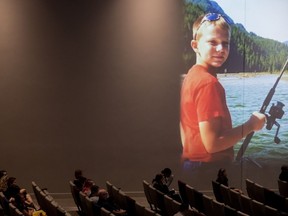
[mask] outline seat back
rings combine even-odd
[[[270,189],[266,188],[264,188],[264,192],[265,200],[264,204],[282,211],[287,211],[288,209],[286,209],[285,204],[285,197],[281,196],[280,194],[276,193]]]
[[[81,191],[80,190],[79,195],[81,206],[81,212],[85,215],[89,214],[88,213],[88,207],[86,203],[86,194],[85,194]]]
[[[239,211],[241,211],[242,208],[241,203],[241,196],[240,198],[241,194],[239,192],[232,189],[229,189],[231,202],[230,204],[232,208],[234,208]]]
[[[286,199],[288,196],[288,182],[280,180],[279,178],[278,180],[278,190],[280,194],[281,195],[285,197]]]
[[[188,204],[188,201],[186,191],[186,183],[180,180],[178,180],[178,190],[182,200],[182,202]]]
[[[218,200],[213,200],[213,207],[214,215],[220,215],[218,216],[222,215],[225,215],[225,205],[223,203],[216,201]]]
[[[230,190],[228,187],[222,184],[220,184],[220,191],[223,198],[223,202],[227,205],[231,206]]]
[[[125,197],[127,205],[127,208],[126,208],[128,215],[137,215],[136,212],[135,206],[136,204],[136,200],[128,195],[126,193]]]
[[[259,202],[264,203],[265,203],[265,199],[264,188],[263,186],[257,183],[254,184],[253,193],[254,194],[253,197],[255,198],[251,198]]]
[[[181,204],[178,202],[174,200],[170,197],[168,195],[164,195],[164,201],[165,211],[167,216],[172,216],[178,212],[180,208]]]
[[[225,205],[224,208],[225,216],[227,215],[228,216],[237,216],[237,210],[229,206],[230,205]]]
[[[80,200],[79,191],[75,184],[74,185],[73,181],[69,181],[69,185],[71,194],[73,198],[73,200],[79,212],[81,211],[81,204]]]
[[[134,215],[144,216],[145,212],[145,207],[139,203],[137,202],[135,202],[135,214],[131,214]]]
[[[155,210],[155,206],[154,206],[152,197],[151,196],[149,186],[151,185],[145,180],[144,179],[142,183],[143,185],[144,193],[147,201],[149,205],[152,210]]]
[[[252,211],[252,215],[258,216],[256,215],[262,216],[260,215],[265,215],[265,205],[262,203],[252,199],[251,204]]]
[[[205,194],[204,193],[202,198],[203,200],[204,211],[203,213],[207,216],[213,216],[215,215],[213,209],[213,199]]]
[[[220,189],[220,184],[217,182],[213,180],[212,181],[212,187],[214,195],[217,201],[222,203],[224,202]]]
[[[252,199],[249,197],[243,194],[240,195],[241,205],[241,212],[246,213],[244,214],[252,215],[252,209],[251,205]]]
[[[264,208],[265,212],[265,216],[275,216],[280,215],[278,211],[276,211],[278,210],[274,208],[269,206],[265,205],[265,210]]]

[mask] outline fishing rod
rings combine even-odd
[[[284,114],[283,108],[284,104],[278,101],[276,105],[272,104],[272,107],[271,107],[269,112],[270,116],[268,116],[265,112],[268,106],[269,105],[274,94],[279,81],[284,73],[286,67],[288,63],[288,57],[287,59],[280,73],[280,74],[272,88],[270,90],[263,103],[261,108],[259,112],[265,114],[267,118],[267,124],[266,129],[271,130],[271,129],[274,124],[278,127],[277,128],[276,134],[274,138],[274,143],[279,144],[281,140],[277,137],[279,130],[280,126],[278,122],[275,121],[277,117],[277,119],[281,119]],[[244,154],[254,134],[254,131],[247,135],[240,148],[236,157],[236,161],[240,161]]]

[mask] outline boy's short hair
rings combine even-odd
[[[218,26],[222,29],[227,30],[230,34],[231,29],[230,26],[225,19],[221,14],[208,13],[208,14],[203,15],[197,18],[193,25],[193,39],[196,40],[199,35],[201,36],[202,34],[201,27],[207,25],[207,23],[210,25]],[[209,18],[206,18],[210,16],[210,15],[214,16],[213,19],[216,15],[216,19],[214,19],[210,20]]]

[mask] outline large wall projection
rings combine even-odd
[[[189,43],[193,38],[192,29],[194,21],[201,15],[209,13],[220,13],[231,26],[230,53],[228,59],[218,70],[218,80],[222,84],[226,91],[226,99],[232,118],[233,127],[239,126],[248,120],[253,111],[259,111],[264,112],[267,116],[268,122],[262,130],[239,142],[234,147],[234,160],[231,164],[215,162],[202,163],[199,168],[199,163],[196,156],[189,161],[194,165],[188,169],[186,164],[183,168],[187,181],[192,181],[194,185],[202,187],[203,182],[199,183],[199,179],[208,179],[207,184],[216,177],[218,169],[223,168],[228,169],[228,176],[231,176],[231,182],[238,187],[243,186],[245,178],[249,178],[259,182],[268,187],[277,188],[277,182],[270,179],[272,178],[277,179],[282,165],[287,163],[288,156],[288,138],[287,115],[284,114],[287,110],[286,104],[288,99],[286,92],[287,90],[287,69],[283,69],[288,57],[288,31],[278,27],[288,18],[284,13],[277,17],[266,22],[254,16],[255,8],[256,6],[259,13],[269,13],[271,4],[267,1],[237,1],[237,7],[235,7],[236,2],[232,3],[224,0],[214,1],[205,0],[201,1],[193,0],[186,0],[184,3],[184,34],[185,46],[183,55],[186,71],[187,72],[191,66],[195,64],[196,59],[196,55]],[[285,3],[282,1],[277,1],[272,3],[281,11]],[[188,136],[193,136],[183,132],[183,139]],[[187,89],[187,83],[190,83],[190,78],[184,81]],[[192,142],[189,148],[187,146],[185,151],[194,147]],[[182,96],[185,103],[188,103],[186,96]],[[271,27],[271,31],[267,32],[267,25]],[[188,114],[184,112],[182,119]],[[276,28],[272,23],[278,23]],[[183,153],[186,159],[189,155]],[[185,125],[182,127],[188,127],[184,120]],[[201,25],[205,25],[202,20]],[[269,92],[271,97],[267,97]],[[184,103],[180,106],[184,107]]]

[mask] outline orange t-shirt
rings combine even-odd
[[[207,152],[201,138],[199,127],[199,122],[208,120],[217,117],[221,117],[223,123],[222,130],[231,129],[232,125],[231,117],[226,102],[225,90],[218,80],[215,74],[211,74],[203,67],[199,65],[194,65],[189,71],[183,82],[181,91],[180,118],[182,131],[180,132],[185,136],[182,136],[183,148],[182,158],[191,160],[192,161],[199,161],[206,162],[224,160],[233,160],[234,154],[233,146],[223,151],[211,154]]]

